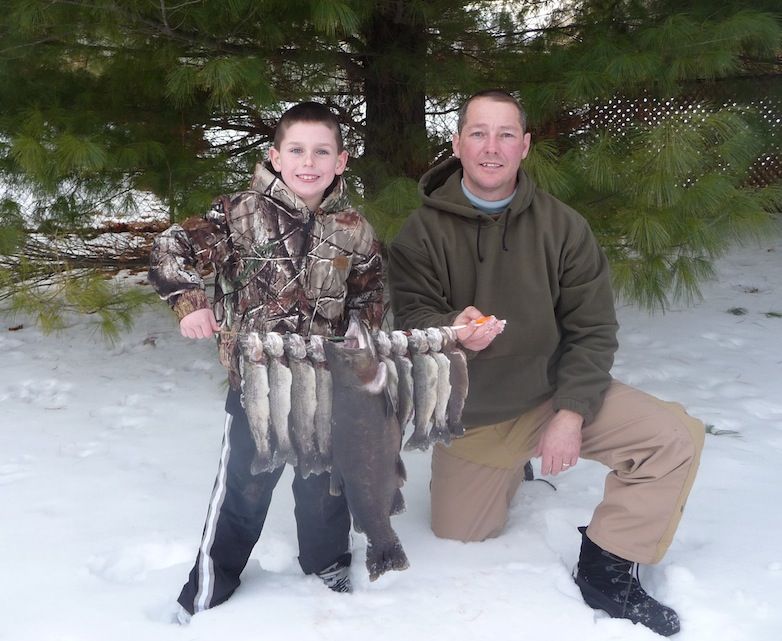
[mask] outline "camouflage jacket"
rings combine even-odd
[[[350,206],[344,181],[339,178],[318,209],[312,213],[280,178],[260,164],[256,168],[249,191],[218,197],[204,217],[195,217],[170,227],[156,238],[151,252],[149,279],[161,298],[169,302],[179,319],[196,310],[210,306],[205,292],[204,275],[212,268],[215,273],[213,310],[221,329],[218,340],[220,362],[228,369],[231,387],[239,389],[238,337],[247,332],[292,332],[304,335],[342,335],[347,327],[347,310],[356,309],[372,329],[380,326],[383,310],[382,260],[379,243],[371,226],[361,214]]]

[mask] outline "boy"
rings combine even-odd
[[[226,417],[222,453],[196,562],[179,597],[181,623],[194,613],[224,603],[239,585],[241,573],[262,530],[273,492],[284,467],[252,476],[249,470],[256,450],[241,403],[238,337],[248,332],[291,332],[303,335],[341,336],[347,326],[348,310],[355,309],[371,328],[379,328],[382,316],[382,268],[380,246],[369,223],[349,203],[342,174],[348,161],[338,122],[328,107],[307,101],[291,108],[281,116],[267,164],[257,165],[249,191],[217,198],[204,218],[192,218],[163,232],[156,240],[151,253],[150,282],[178,316],[182,335],[191,338],[217,337],[219,359],[228,371],[230,387],[225,405]],[[330,475],[326,473],[302,477],[297,468],[293,482],[300,565],[306,574],[317,574],[332,591],[350,592],[349,514],[345,499],[329,495]],[[210,307],[200,273],[207,264],[215,269],[214,303]]]

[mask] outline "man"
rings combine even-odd
[[[617,344],[615,314],[607,260],[582,216],[538,188],[520,166],[531,148],[522,106],[506,92],[491,90],[473,95],[462,107],[453,144],[454,157],[426,172],[418,188],[424,205],[412,213],[389,249],[389,280],[395,321],[400,328],[465,325],[457,334],[469,358],[470,390],[462,416],[468,433],[447,448],[437,444],[433,450],[431,491],[432,529],[440,537],[474,542],[499,535],[506,523],[509,504],[523,477],[523,466],[533,455],[541,458],[541,473],[555,475],[576,465],[580,458],[596,459],[611,468],[602,498],[587,529],[582,527],[582,545],[575,579],[587,604],[614,617],[628,618],[668,637],[681,629],[677,614],[648,595],[638,583],[636,563],[658,563],[671,542],[696,472],[705,428],[678,405],[667,403],[613,380],[609,374]]]

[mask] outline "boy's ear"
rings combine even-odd
[[[281,171],[280,156],[280,152],[273,146],[269,148],[268,157],[275,171],[279,172]]]
[[[344,171],[346,167],[348,159],[348,151],[344,150],[338,154],[337,159],[337,164],[335,170],[335,175],[341,175]]]

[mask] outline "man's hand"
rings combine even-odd
[[[579,459],[582,437],[583,416],[575,412],[562,409],[557,412],[544,430],[534,456],[541,456],[541,474],[546,475],[556,475],[560,472],[576,465]]]
[[[468,306],[454,319],[453,324],[457,326],[463,325],[465,326],[457,330],[457,337],[459,341],[464,347],[473,351],[480,351],[486,348],[504,328],[504,323],[492,316],[480,324],[476,323],[477,320],[485,317],[476,307]]]
[[[199,309],[184,316],[180,322],[180,332],[184,337],[198,339],[211,338],[220,328],[211,309]]]

